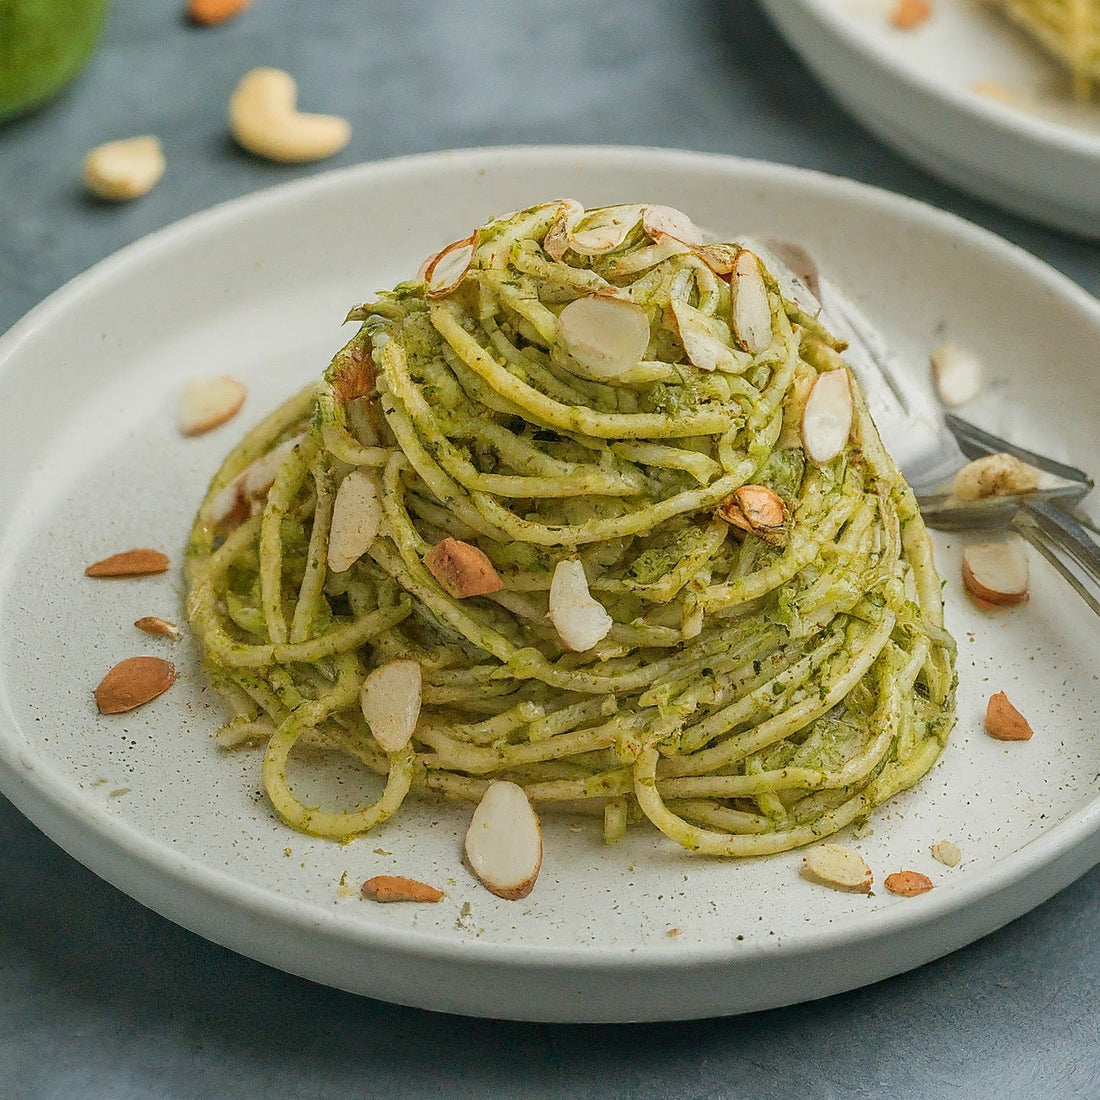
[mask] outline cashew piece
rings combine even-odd
[[[297,109],[297,85],[287,72],[273,68],[256,68],[247,73],[238,84],[229,102],[229,122],[234,139],[245,149],[267,159],[284,163],[304,163],[329,157],[344,148],[350,139],[351,127],[345,119],[328,115],[300,113]]]
[[[84,183],[93,194],[100,198],[113,201],[128,201],[144,195],[154,187],[165,171],[166,162],[159,140],[153,136],[145,135],[104,143],[91,150],[84,159],[82,173]]]

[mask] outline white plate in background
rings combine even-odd
[[[779,29],[815,75],[859,121],[896,150],[957,187],[991,203],[1053,227],[1092,237],[1100,237],[1100,101],[1074,101],[1067,73],[1015,26],[977,0],[934,0],[929,20],[910,30],[897,30],[888,19],[898,0],[760,0]]]
[[[971,225],[907,199],[823,175],[720,156],[622,148],[517,148],[433,154],[352,168],[247,197],[188,219],[115,254],[50,297],[0,340],[0,721],[0,790],[51,838],[105,879],[170,919],[236,951],[316,981],[399,1003],[465,1014],[549,1021],[671,1020],[751,1011],[818,997],[888,977],[967,944],[1046,899],[1100,860],[1100,746],[1094,710],[1100,623],[1041,561],[1035,561],[1031,602],[1009,612],[981,614],[966,601],[959,579],[960,539],[936,537],[951,626],[959,642],[959,724],[941,760],[921,784],[881,809],[857,844],[881,880],[891,871],[910,867],[932,875],[936,888],[918,899],[838,894],[800,879],[798,852],[742,863],[695,858],[642,827],[608,848],[594,826],[547,822],[545,866],[534,891],[524,902],[499,901],[461,866],[462,807],[407,808],[383,828],[347,845],[301,836],[275,820],[259,788],[259,753],[219,754],[212,740],[223,711],[201,674],[192,642],[145,638],[130,625],[142,614],[179,618],[179,573],[116,583],[84,578],[85,564],[129,545],[158,545],[180,562],[192,514],[221,457],[253,420],[319,373],[342,341],[347,308],[415,271],[425,255],[495,214],[568,194],[590,205],[637,200],[669,202],[716,231],[783,234],[805,243],[918,370],[945,336],[966,344],[986,360],[991,378],[976,417],[1090,470],[1100,470],[1094,349],[1100,344],[1100,306],[1085,292],[1032,257]],[[90,691],[111,664],[138,651],[172,656],[181,676],[167,694],[127,716],[98,716]],[[248,382],[249,400],[237,420],[199,439],[181,439],[173,424],[176,399],[185,379],[226,372]],[[407,873],[445,888],[439,905],[377,905],[359,899],[357,885],[375,873]],[[1002,745],[980,731],[985,697],[1004,687],[1038,730],[1028,744]],[[930,859],[929,844],[944,837],[961,846],[963,862],[951,870]]]

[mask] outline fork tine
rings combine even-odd
[[[1093,479],[1084,471],[1013,444],[985,430],[981,429],[953,413],[945,413],[944,420],[958,442],[960,448],[967,458],[974,459],[996,453],[1009,453],[1030,465],[1064,480],[1079,483],[1082,495],[1093,487]]]

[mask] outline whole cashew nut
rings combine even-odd
[[[245,149],[267,159],[284,163],[303,163],[325,158],[339,152],[350,141],[351,127],[345,119],[328,115],[300,113],[297,109],[297,87],[293,78],[282,70],[264,67],[251,70],[239,82],[229,102],[229,122],[234,139]]]
[[[107,142],[92,149],[85,157],[82,169],[83,180],[88,189],[98,197],[109,201],[124,202],[140,197],[150,191],[160,179],[166,169],[166,161],[160,142],[155,136],[143,135],[135,137]]]

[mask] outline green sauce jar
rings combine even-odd
[[[84,68],[95,50],[108,12],[109,0],[0,0],[0,120],[32,110],[57,94]]]

